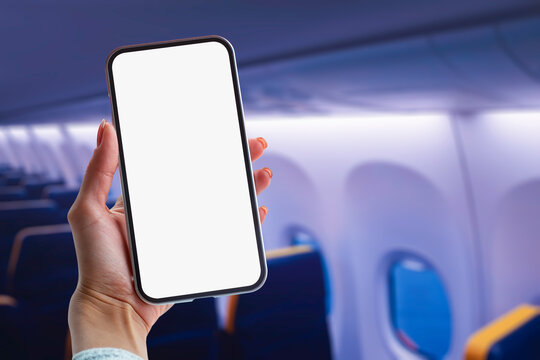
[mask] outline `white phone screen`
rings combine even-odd
[[[113,110],[121,147],[121,172],[137,289],[143,299],[150,302],[174,302],[204,296],[255,290],[264,282],[266,270],[251,168],[243,123],[233,50],[225,39],[213,37],[116,50],[109,58],[108,72]]]

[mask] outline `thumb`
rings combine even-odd
[[[103,120],[100,125],[98,132],[98,142],[88,166],[81,186],[77,200],[101,205],[105,206],[109,191],[112,183],[113,177],[118,165],[118,144],[115,130],[112,125]]]

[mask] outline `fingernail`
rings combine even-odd
[[[261,206],[262,211],[265,213],[266,216],[268,213],[268,209],[267,207],[263,205],[264,206]]]
[[[99,126],[97,136],[97,146],[100,146],[103,136],[103,132],[106,124],[106,120],[104,119],[103,118]]]
[[[258,137],[257,139],[262,145],[264,150],[265,149],[269,146],[268,145],[266,141],[263,137]]]
[[[270,179],[271,178],[273,177],[273,173],[272,170],[266,167],[262,169],[269,175]]]

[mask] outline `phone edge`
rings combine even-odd
[[[107,87],[111,106],[111,119],[116,131],[119,148],[119,173],[124,203],[130,255],[133,275],[132,279],[135,290],[140,299],[147,303],[155,305],[188,302],[198,299],[211,297],[235,295],[253,292],[261,288],[265,283],[268,272],[257,199],[254,181],[252,165],[249,154],[249,146],[245,126],[245,120],[235,54],[232,44],[224,37],[217,35],[205,36],[141,44],[121,46],[112,50],[107,57],[106,66]],[[248,172],[248,182],[252,207],[260,268],[260,276],[254,284],[237,288],[226,289],[162,298],[154,298],[146,294],[142,288],[135,241],[133,237],[134,229],[131,213],[131,207],[125,169],[121,132],[118,115],[112,70],[112,66],[115,58],[125,52],[199,43],[209,42],[215,41],[223,45],[228,52],[237,110],[239,130],[241,134],[245,165]]]

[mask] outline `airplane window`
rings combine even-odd
[[[63,166],[65,156],[59,147],[63,140],[61,132],[57,124],[48,124],[44,125],[37,125],[31,126],[29,130],[32,135],[33,147],[37,154],[42,166],[43,176],[44,176],[51,180],[61,180],[66,181],[68,176],[66,173],[65,165]]]
[[[390,309],[395,333],[401,344],[410,350],[428,359],[442,359],[449,349],[451,333],[451,322],[449,305],[447,296],[440,278],[435,270],[422,260],[412,259],[406,259],[395,263],[391,266],[389,277]]]
[[[30,140],[27,130],[28,129],[24,126],[12,126],[8,128],[8,130],[9,134],[16,140],[21,142],[28,143]]]
[[[85,153],[85,162],[90,158],[94,148],[96,144],[95,123],[84,123],[80,124],[76,123],[71,123],[64,126],[65,132],[70,138],[73,143],[79,148],[79,151]]]
[[[17,162],[19,163],[19,168],[30,174],[35,174],[41,172],[41,166],[36,157],[35,151],[32,147],[31,139],[26,126],[18,125],[16,126],[8,126],[6,129],[6,134],[17,158]]]
[[[16,167],[17,163],[16,157],[14,154],[9,142],[8,137],[4,128],[0,128],[0,166],[9,166]]]
[[[290,233],[290,241],[292,246],[307,245],[308,245],[314,248],[318,248],[318,246],[316,238],[308,231],[302,228],[297,228],[295,227]]]
[[[50,143],[59,143],[63,140],[61,132],[58,125],[54,124],[47,124],[43,125],[36,125],[32,126],[32,130],[36,136],[42,141]]]

